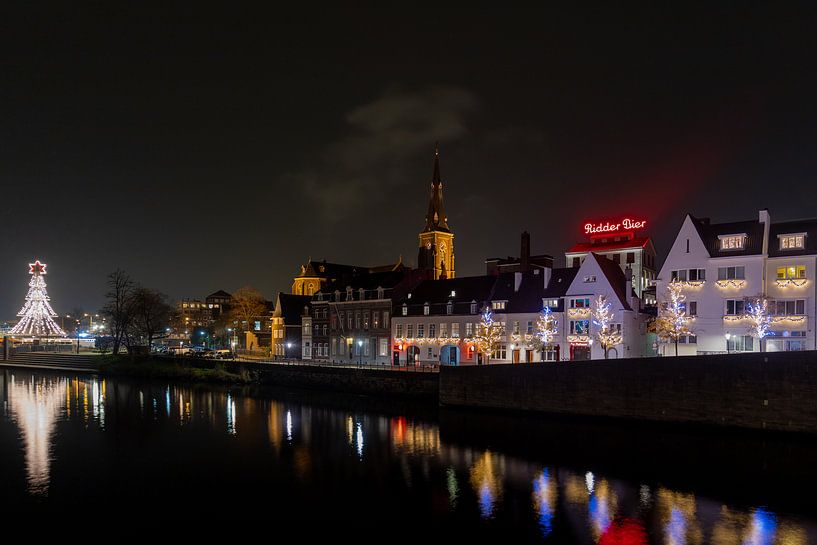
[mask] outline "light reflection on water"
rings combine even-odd
[[[569,469],[507,455],[500,446],[486,450],[441,439],[439,424],[405,415],[397,416],[330,408],[265,397],[255,397],[227,390],[148,385],[86,377],[4,372],[2,381],[6,422],[15,427],[26,474],[27,492],[31,497],[48,498],[56,485],[52,475],[57,447],[82,452],[83,444],[72,444],[59,433],[61,426],[79,425],[79,437],[117,437],[132,434],[149,443],[152,433],[179,435],[183,447],[195,434],[204,441],[191,461],[203,475],[220,461],[208,458],[207,446],[226,441],[241,448],[246,463],[237,469],[252,482],[258,477],[270,491],[292,476],[315,486],[354,491],[363,484],[378,487],[392,474],[387,488],[376,488],[397,503],[409,497],[420,506],[432,505],[431,520],[470,520],[472,524],[507,524],[528,530],[540,539],[557,538],[566,531],[573,543],[629,543],[660,543],[668,545],[804,545],[815,538],[813,521],[783,515],[763,506],[741,508],[663,486],[619,480],[593,468]],[[282,477],[269,477],[272,466],[282,468]],[[116,450],[112,456],[127,456],[127,450]],[[376,493],[367,501],[380,502]],[[64,465],[62,471],[75,470]]]

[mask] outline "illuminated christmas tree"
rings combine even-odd
[[[17,315],[21,317],[20,321],[11,331],[12,335],[45,337],[66,336],[65,332],[54,322],[53,317],[57,315],[50,305],[45,282],[42,276],[46,274],[46,265],[37,260],[29,266],[32,277],[29,286],[29,290],[26,296],[24,305]]]
[[[491,355],[498,347],[504,331],[501,322],[494,321],[493,314],[487,306],[482,314],[481,322],[477,326],[477,330],[473,339],[480,353],[483,354],[485,363],[489,362]]]
[[[763,296],[755,298],[755,300],[746,304],[746,316],[749,320],[750,324],[749,329],[751,335],[759,340],[760,348],[761,352],[765,351],[764,339],[769,335],[769,327],[771,324],[772,318],[768,310],[768,300]]]
[[[678,344],[681,337],[693,334],[690,328],[691,317],[687,315],[686,306],[686,297],[683,293],[683,283],[678,281],[671,281],[667,285],[668,300],[660,306],[658,315],[652,324],[651,329],[662,341],[675,343],[675,355],[678,356]]]
[[[594,307],[592,312],[593,322],[598,328],[596,336],[604,351],[604,356],[607,360],[609,350],[622,342],[622,336],[619,330],[612,327],[613,314],[611,308],[611,304],[605,295],[599,295],[594,303]]]
[[[549,347],[558,334],[558,322],[552,313],[551,309],[546,305],[541,312],[536,324],[536,334],[535,332],[536,343],[543,353],[543,362],[545,349]]]

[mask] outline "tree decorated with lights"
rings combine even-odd
[[[43,277],[46,273],[46,265],[37,260],[33,263],[29,264],[32,277],[29,283],[29,289],[23,306],[17,315],[21,317],[20,321],[11,331],[12,335],[47,337],[66,336],[65,332],[54,322],[53,317],[57,316],[56,312],[51,307],[46,289],[46,284]]]
[[[495,351],[499,344],[503,333],[503,328],[501,323],[494,320],[493,314],[487,306],[481,316],[481,321],[477,325],[476,332],[473,339],[480,353],[484,355],[486,364],[488,363],[491,353]]]
[[[667,284],[668,301],[660,307],[658,315],[653,323],[652,328],[659,338],[666,342],[673,342],[675,345],[675,355],[678,356],[678,344],[681,337],[692,334],[689,327],[690,317],[687,315],[685,301],[686,297],[683,293],[683,286],[681,282],[673,281]]]
[[[749,329],[750,335],[759,341],[761,352],[765,351],[765,345],[764,340],[769,334],[769,327],[772,321],[772,318],[768,310],[768,299],[761,296],[746,304],[746,316],[750,323]]]
[[[537,343],[542,352],[542,359],[544,362],[544,351],[558,334],[558,321],[553,315],[551,310],[548,306],[544,306],[537,320],[535,336]]]
[[[612,306],[607,297],[603,295],[599,295],[594,302],[592,313],[593,324],[597,326],[596,337],[603,349],[605,359],[607,359],[609,350],[622,342],[622,334],[616,329],[611,327],[613,317]]]

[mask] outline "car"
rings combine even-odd
[[[233,355],[231,350],[227,349],[218,349],[213,352],[213,357],[216,359],[233,359]]]

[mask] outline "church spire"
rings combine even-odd
[[[439,160],[439,146],[437,142],[435,145],[435,152],[433,173],[431,185],[431,192],[428,210],[426,220],[425,232],[434,231],[449,231],[443,201],[443,196],[442,192],[443,186],[440,175]]]

